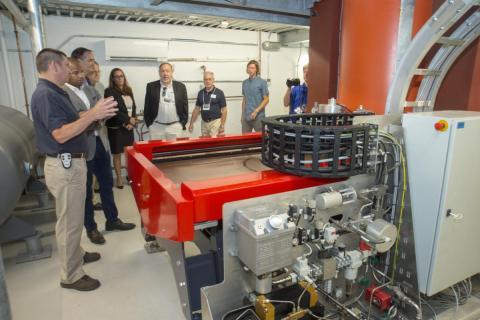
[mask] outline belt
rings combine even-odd
[[[220,116],[219,118],[209,119],[203,120],[203,121],[208,123],[212,121],[220,119]]]
[[[61,153],[45,154],[49,157],[58,158],[60,158],[62,154],[70,154],[71,156],[71,158],[85,158],[85,153],[72,153],[64,152],[66,153]]]
[[[180,122],[178,121],[171,122],[167,123],[164,123],[156,121],[153,122],[158,124],[165,125],[170,125]]]

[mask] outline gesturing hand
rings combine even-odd
[[[118,110],[117,106],[117,102],[112,98],[114,97],[109,97],[104,99],[100,99],[95,105],[89,112],[93,115],[94,120],[101,120],[110,118],[116,115],[116,113]]]

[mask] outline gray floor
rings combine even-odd
[[[133,231],[104,233],[107,243],[101,246],[91,244],[84,233],[82,237],[82,247],[88,251],[99,251],[102,256],[102,260],[85,266],[85,271],[91,276],[99,279],[102,284],[100,288],[92,292],[78,292],[60,288],[56,248],[52,237],[48,237],[43,240],[53,245],[53,258],[22,264],[15,264],[14,257],[17,251],[22,248],[22,243],[3,247],[8,291],[14,320],[47,319],[51,320],[64,319],[72,320],[89,319],[93,320],[102,319],[184,319],[180,305],[168,256],[166,253],[147,254],[143,246],[144,242],[140,232],[138,212],[130,188],[126,187],[122,190],[115,188],[115,197],[120,213],[120,219],[138,224]],[[95,216],[101,232],[104,228],[105,219],[101,211],[97,211]],[[46,225],[47,232],[54,227]]]

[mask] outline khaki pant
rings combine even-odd
[[[150,137],[151,140],[175,140],[176,138],[180,138],[185,137],[187,133],[184,131],[180,121],[170,125],[163,125],[155,122],[149,127]]]
[[[209,122],[201,121],[201,135],[204,136],[208,136],[213,137],[218,135],[221,123],[221,119],[219,118],[220,119],[213,120]]]
[[[80,242],[84,220],[84,210],[86,194],[86,175],[87,171],[85,159],[72,159],[71,167],[68,169],[63,168],[61,160],[53,157],[47,157],[44,165],[45,178],[48,189],[55,198],[57,222],[55,231],[61,270],[61,282],[67,284],[74,283],[85,275],[82,267],[84,252],[80,246]]]

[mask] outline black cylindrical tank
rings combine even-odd
[[[34,162],[37,156],[35,144],[35,136],[33,122],[26,116],[22,113],[12,108],[0,106],[0,224],[2,224],[11,214],[21,194],[30,175],[30,169]]]

